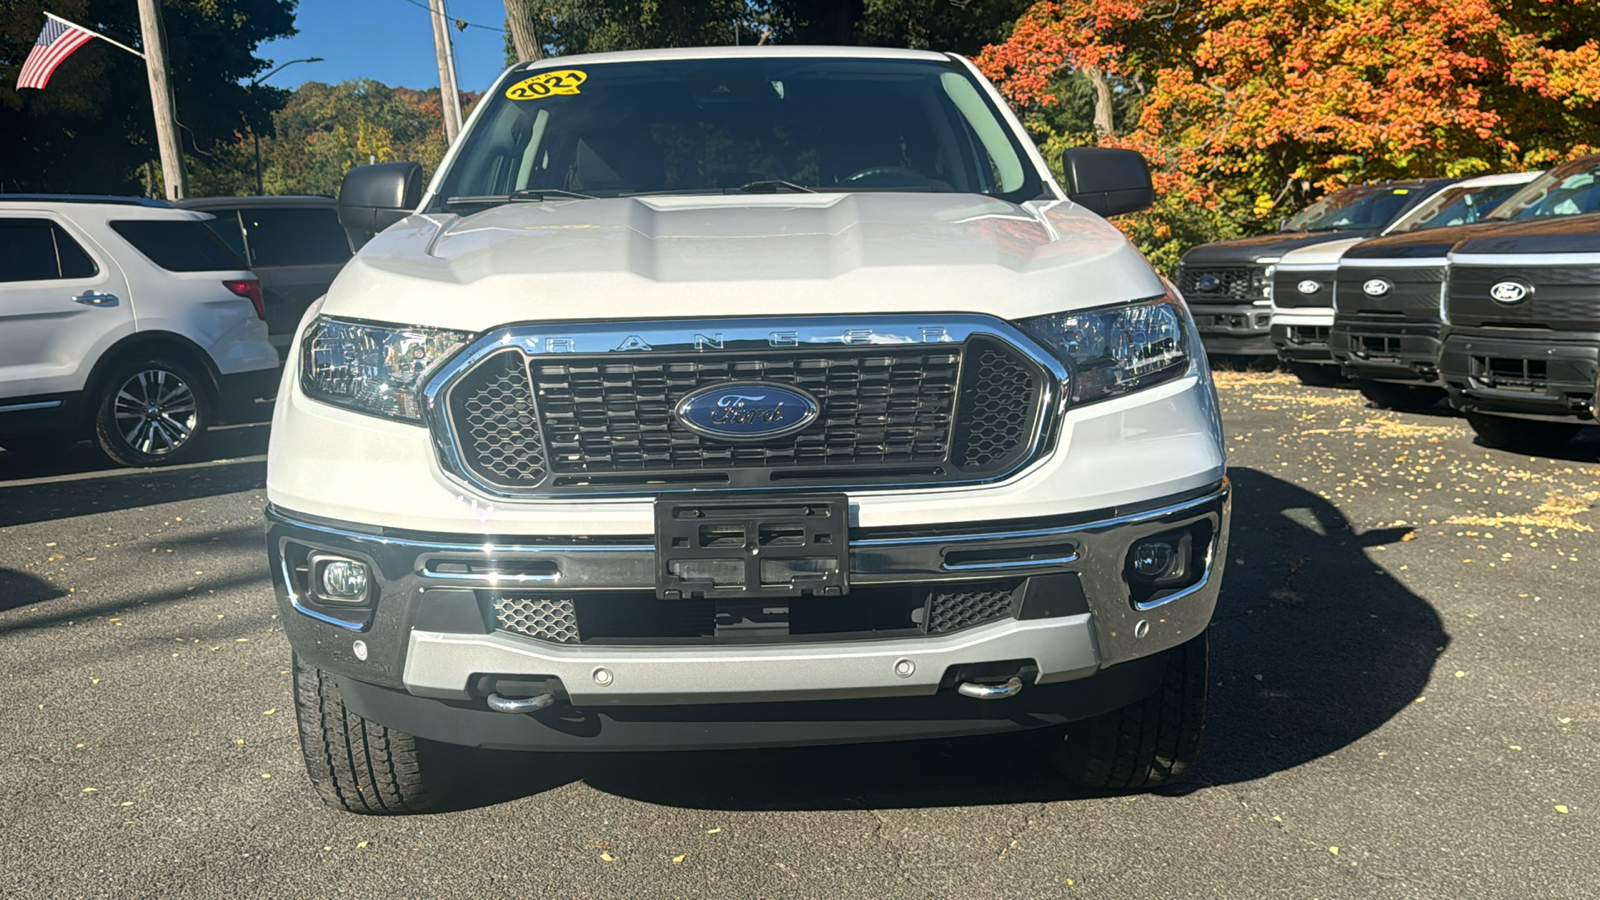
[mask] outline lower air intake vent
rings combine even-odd
[[[935,588],[930,599],[927,629],[928,633],[944,633],[1011,616],[1017,582],[991,583],[959,587]]]
[[[495,596],[493,602],[498,629],[541,640],[557,643],[579,643],[579,634],[573,600],[569,597]]]

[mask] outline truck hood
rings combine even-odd
[[[1454,247],[1457,254],[1539,254],[1600,253],[1600,212],[1573,216],[1558,216],[1508,224],[1491,232],[1475,233]]]
[[[1506,226],[1500,222],[1482,222],[1473,224],[1423,230],[1375,238],[1363,242],[1346,253],[1344,258],[1349,260],[1438,259],[1442,263],[1458,242],[1476,235],[1492,232]]]
[[[1187,252],[1182,259],[1182,264],[1231,265],[1250,264],[1261,258],[1280,257],[1284,254],[1303,247],[1355,237],[1368,237],[1374,232],[1364,231],[1342,230],[1311,233],[1287,233],[1283,232],[1199,245]]]
[[[1365,240],[1359,236],[1340,240],[1329,241],[1304,247],[1284,253],[1277,265],[1280,269],[1319,268],[1335,268],[1346,251]]]
[[[802,195],[699,195],[509,203],[471,215],[421,214],[409,217],[369,242],[334,281],[322,310],[330,315],[479,331],[512,322],[680,317],[913,312],[980,312],[1011,319],[1162,294],[1162,281],[1115,227],[1068,201],[1035,201],[1019,205],[972,194],[855,193]]]

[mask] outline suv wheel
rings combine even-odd
[[[1292,362],[1287,364],[1289,370],[1303,385],[1322,387],[1332,387],[1340,385],[1346,381],[1338,365],[1297,362]]]
[[[1189,773],[1200,752],[1207,700],[1208,637],[1205,633],[1169,651],[1162,687],[1154,694],[1128,706],[1064,726],[1051,743],[1050,760],[1068,781],[1079,787],[1103,791],[1147,790],[1179,782]]]
[[[1485,442],[1505,449],[1528,452],[1547,452],[1556,449],[1569,442],[1583,427],[1577,424],[1528,420],[1474,413],[1467,413],[1468,424]]]
[[[1445,391],[1441,388],[1422,385],[1413,385],[1361,380],[1357,384],[1359,392],[1377,408],[1405,411],[1418,411],[1425,410],[1435,405],[1446,396]]]
[[[96,438],[104,453],[119,464],[137,467],[169,465],[192,459],[211,420],[211,402],[202,381],[189,365],[172,360],[158,359],[119,366],[103,384],[97,407]]]
[[[302,662],[296,656],[293,664],[296,711],[303,757],[312,786],[327,806],[359,814],[388,815],[424,812],[438,807],[449,798],[455,777],[458,748],[418,738],[363,718],[345,707],[334,676]]]

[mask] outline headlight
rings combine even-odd
[[[1117,306],[1053,314],[1023,320],[1017,324],[1047,345],[1066,366],[1070,375],[1068,390],[1070,405],[1079,405],[1121,395],[1179,377],[1187,371],[1190,362],[1186,316],[1178,300],[1168,297]]]
[[[409,421],[421,421],[421,385],[440,363],[462,347],[472,337],[468,333],[427,328],[355,323],[319,317],[310,325],[303,340],[300,377],[302,390],[313,398],[368,414]]]

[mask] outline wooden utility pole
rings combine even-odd
[[[433,33],[440,75],[441,89],[441,102],[447,143],[453,143],[462,127],[462,118],[454,65],[452,44],[449,32],[449,20],[446,13],[444,0],[429,0],[429,7],[433,24]]]
[[[170,201],[187,197],[187,182],[178,134],[174,99],[169,81],[169,72],[164,30],[158,0],[138,0],[142,38],[145,54],[166,196]]]
[[[543,59],[543,54],[527,6],[526,0],[504,0],[508,27],[518,59],[523,62]]]

